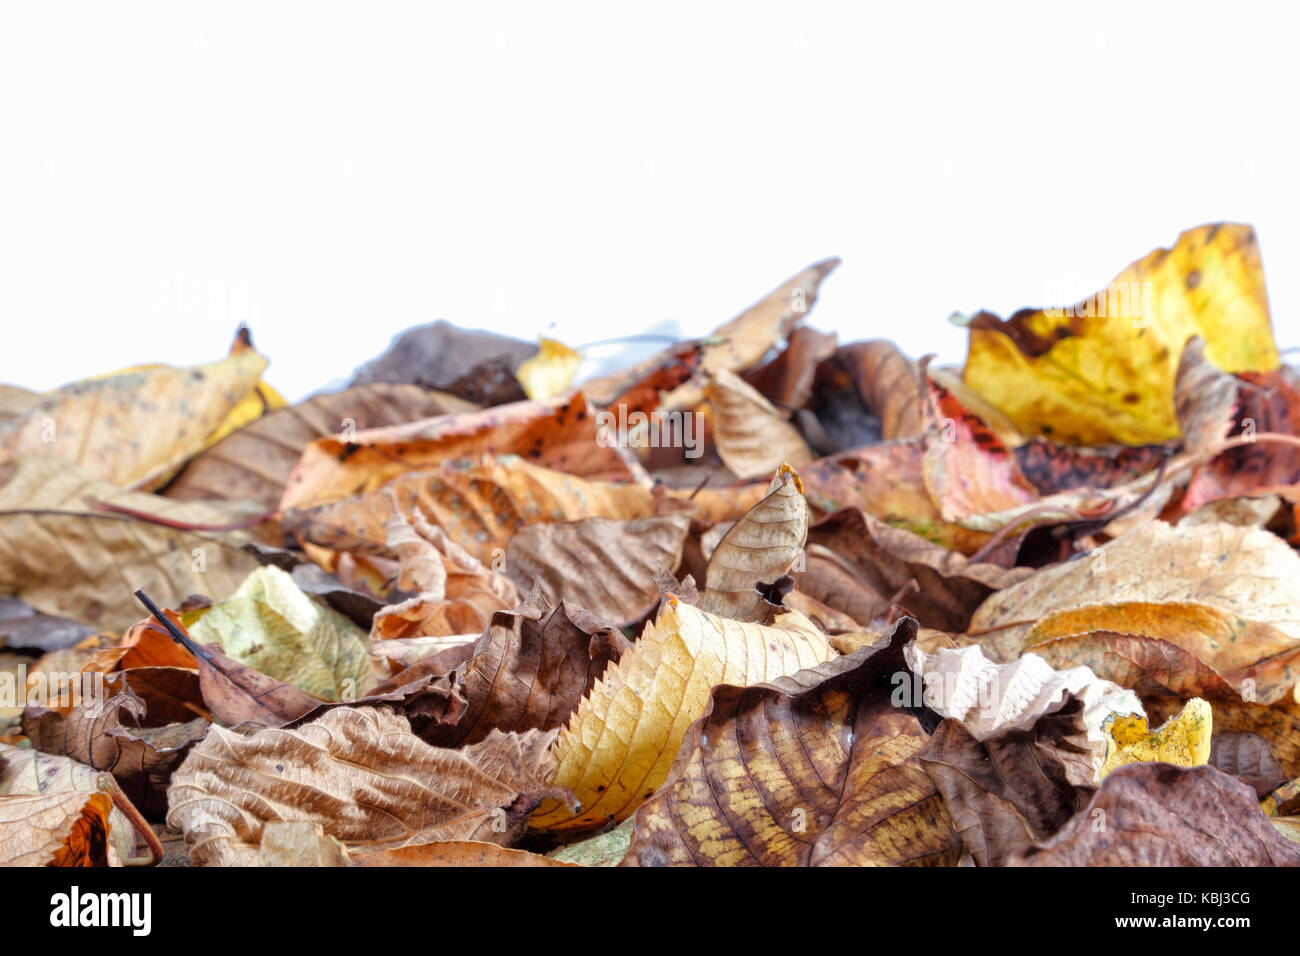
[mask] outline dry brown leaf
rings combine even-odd
[[[176,643],[165,629],[153,618],[149,617],[136,622],[125,632],[118,645],[98,651],[84,667],[85,671],[109,672],[152,667],[198,670],[197,660],[182,646]],[[166,609],[166,614],[174,624],[181,626],[180,613]]]
[[[1198,603],[1130,603],[1069,609],[1044,617],[1026,634],[1025,643],[1058,667],[1083,662],[1105,677],[1146,694],[1172,693],[1182,696],[1236,697],[1270,703],[1288,694],[1300,673],[1300,651],[1295,640],[1272,625],[1245,619],[1221,608]]]
[[[374,491],[401,474],[424,471],[455,459],[488,454],[518,454],[538,465],[594,480],[627,479],[630,472],[615,449],[598,441],[595,414],[580,392],[559,399],[521,402],[487,409],[461,412],[342,435],[323,436],[309,443],[288,481],[280,506],[282,510],[307,508]]]
[[[904,669],[902,646],[915,635],[915,622],[908,620],[875,646],[755,687],[718,686],[708,707],[687,733],[664,787],[635,813],[635,833],[624,865],[849,865],[954,864],[961,846],[941,798],[915,759],[927,736],[917,715],[890,701],[891,676]]]
[[[628,519],[654,515],[656,502],[649,490],[638,485],[588,480],[534,465],[514,455],[458,460],[429,471],[401,475],[383,489],[315,508],[285,512],[283,524],[303,541],[340,551],[387,552],[385,525],[394,510],[386,490],[392,489],[404,514],[411,515],[417,505],[431,521],[481,561],[490,566],[497,548],[502,556],[513,534],[526,525],[546,521],[571,521],[593,517]]]
[[[795,578],[800,590],[865,625],[882,615],[895,598],[925,627],[959,632],[966,628],[974,611],[990,593],[1028,577],[1033,572],[1024,568],[1007,569],[990,564],[970,562],[963,554],[933,543],[905,529],[892,527],[856,509],[843,509],[809,528],[806,570]],[[905,591],[914,580],[917,588]]]
[[[433,748],[411,733],[407,720],[385,708],[335,708],[296,730],[263,729],[247,737],[215,726],[205,741],[194,749],[172,780],[168,824],[184,832],[194,865],[257,865],[264,825],[277,819],[319,823],[326,834],[343,842],[349,851],[393,849],[435,841],[475,839],[505,844],[521,835],[534,806],[557,791],[549,782],[555,766],[546,749],[555,735],[536,731],[521,735],[494,733],[482,742],[456,750]]]
[[[978,866],[1003,866],[1015,855],[1050,837],[1085,805],[1093,790],[1093,752],[1084,723],[1082,702],[1069,695],[1050,712],[1039,712],[1026,730],[1006,728],[984,739],[978,739],[960,721],[949,718],[942,721],[916,757],[940,793],[968,852]]]
[[[494,612],[514,607],[519,601],[519,595],[509,578],[485,566],[448,536],[442,529],[430,524],[416,506],[409,520],[397,507],[394,495],[392,515],[387,523],[387,545],[400,558],[398,585],[405,592],[418,594],[414,598],[384,608],[375,614],[371,634],[371,641],[445,636],[482,631]]]
[[[293,685],[269,676],[224,654],[219,644],[197,644],[181,625],[176,624],[179,641],[197,661],[202,698],[213,718],[232,726],[244,723],[272,727],[279,727],[304,717],[322,705],[322,700]],[[142,590],[137,592],[137,597],[145,596]]]
[[[593,613],[596,617],[621,625],[640,620],[659,598],[656,576],[677,570],[690,522],[690,515],[680,512],[624,521],[596,517],[572,522],[548,522],[524,526],[510,541],[505,553],[505,571],[523,594],[537,588],[551,606],[567,600]]]
[[[455,396],[407,384],[378,383],[315,396],[297,404],[270,411],[193,458],[163,492],[167,497],[188,500],[202,499],[251,500],[270,510],[279,504],[289,477],[310,441],[342,432],[353,434],[369,429],[474,409],[474,405]]]
[[[49,754],[65,756],[94,769],[112,773],[128,799],[146,815],[160,819],[166,808],[166,789],[172,773],[192,745],[203,738],[211,724],[203,708],[197,672],[176,668],[139,668],[105,676],[102,697],[83,700],[66,715],[55,709],[27,708],[22,727],[35,748]]]
[[[352,865],[364,867],[574,867],[578,864],[559,861],[537,854],[479,841],[446,841],[430,843],[393,850],[357,853],[352,856]]]
[[[411,328],[394,337],[388,349],[380,356],[360,366],[351,382],[352,386],[376,383],[405,383],[446,391],[478,404],[495,405],[524,398],[523,392],[513,373],[520,363],[537,352],[536,344],[485,331],[463,329],[442,320]]]
[[[19,796],[0,796],[0,866],[39,866],[82,867],[120,865],[116,852],[109,840],[111,800],[107,794],[97,791],[74,790],[64,792]]]
[[[1123,766],[1106,776],[1090,803],[1053,837],[1012,861],[1013,865],[1050,866],[1300,866],[1300,846],[1291,843],[1268,823],[1251,788],[1210,766],[1178,767],[1167,763],[1149,762]]]
[[[1266,740],[1258,734],[1249,732],[1215,733],[1212,740],[1209,764],[1237,778],[1255,790],[1258,797],[1263,798],[1287,781],[1287,776],[1272,753]]]
[[[993,594],[974,614],[968,633],[996,661],[1012,660],[1029,647],[1060,666],[1051,649],[1058,641],[1069,641],[1061,656],[1091,666],[1099,675],[1107,678],[1109,650],[1086,642],[1092,634],[1114,633],[1164,641],[1178,646],[1244,689],[1246,680],[1254,681],[1254,695],[1263,703],[1279,700],[1294,684],[1300,657],[1300,559],[1279,537],[1261,529],[1218,524],[1176,527],[1154,522],[1098,548],[1091,557],[1045,569],[1026,580]]]
[[[474,646],[480,637],[478,632],[440,637],[427,637],[385,640],[372,642],[370,652],[372,666],[381,674],[395,675],[417,663],[430,667],[429,673],[445,674],[457,668],[472,656]]]
[[[882,436],[885,440],[917,438],[924,433],[926,420],[919,387],[919,366],[888,340],[870,340],[844,346],[838,353],[851,370],[858,391],[864,403],[881,421]]]
[[[783,461],[776,470],[765,496],[725,533],[710,555],[700,607],[709,613],[742,621],[759,621],[768,613],[768,604],[755,588],[761,583],[770,584],[790,571],[800,556],[806,540],[808,524],[808,511],[799,475]]]
[[[45,613],[68,617],[99,628],[121,631],[139,619],[139,607],[130,594],[142,586],[168,604],[178,604],[191,593],[230,593],[259,564],[255,557],[239,549],[248,536],[182,531],[92,509],[85,501],[89,497],[176,520],[209,524],[230,521],[233,513],[201,502],[176,502],[154,495],[122,492],[55,458],[35,456],[0,465],[0,593],[12,594]]]
[[[802,615],[788,610],[776,615],[769,624],[744,623],[708,614],[667,594],[658,615],[632,647],[593,687],[555,743],[556,783],[572,791],[582,806],[577,812],[555,805],[541,808],[532,825],[545,829],[588,829],[627,817],[662,784],[690,724],[705,712],[712,687],[722,683],[744,685],[772,680],[836,656],[823,633]]]
[[[407,708],[414,732],[437,746],[455,746],[482,741],[493,731],[550,730],[564,726],[610,663],[616,661],[632,645],[620,632],[583,609],[564,601],[554,606],[537,596],[511,611],[497,612],[475,645],[472,656],[456,671],[456,690],[466,702],[450,721],[439,711],[431,724]]]
[[[824,333],[808,327],[798,327],[791,332],[786,348],[770,362],[745,374],[743,379],[760,392],[775,406],[786,409],[798,409],[806,404],[811,396],[818,364],[835,353],[836,337],[835,333]]]
[[[989,533],[974,531],[944,520],[926,488],[923,473],[923,450],[920,441],[907,442],[884,442],[812,462],[800,471],[809,505],[821,516],[846,508],[857,508],[889,525],[906,529],[925,539],[968,555],[976,553],[989,539]]]
[[[1235,376],[1219,371],[1204,357],[1203,342],[1195,337],[1186,346],[1179,367],[1176,391],[1177,413],[1186,448],[1192,452],[1211,452],[1224,438],[1243,437],[1247,443],[1220,452],[1197,466],[1188,480],[1180,507],[1188,513],[1208,503],[1278,493],[1294,501],[1300,494],[1300,448],[1272,442],[1258,443],[1251,440],[1258,433],[1296,434],[1300,429],[1300,374],[1288,366],[1265,372],[1243,372]]]
[[[719,456],[729,469],[740,478],[751,478],[769,474],[785,462],[797,467],[812,461],[814,456],[799,433],[777,409],[754,388],[732,373],[721,370],[708,377],[704,392],[710,407],[713,435]]]
[[[1227,436],[1233,425],[1237,402],[1238,383],[1234,376],[1222,371],[1205,357],[1205,341],[1198,335],[1189,339],[1183,348],[1175,380],[1175,409],[1184,445],[1187,450],[1198,452],[1212,448]]]
[[[19,797],[64,795],[79,792],[84,800],[89,793],[100,793],[108,798],[111,807],[107,812],[109,855],[114,865],[151,865],[160,859],[162,851],[154,832],[111,775],[65,757],[0,744],[0,804]],[[0,849],[0,860],[5,850]],[[5,843],[0,837],[0,847]]]
[[[821,282],[840,264],[839,258],[830,258],[808,267],[737,316],[716,329],[707,339],[700,360],[700,369],[706,372],[725,371],[739,372],[750,368],[760,362],[774,344],[786,336],[816,302]],[[615,375],[583,385],[596,402],[608,401],[632,384],[623,376]],[[663,401],[666,408],[684,408],[696,406],[703,400],[702,391],[693,383],[686,383],[673,390]]]
[[[325,834],[319,823],[300,821],[269,821],[263,828],[259,849],[258,865],[266,867],[346,867],[349,862],[347,850],[338,840]]]

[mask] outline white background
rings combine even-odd
[[[0,6],[0,380],[37,389],[147,360],[186,364],[221,357],[241,319],[272,362],[267,379],[293,399],[346,375],[407,326],[440,318],[532,339],[542,331],[572,344],[648,330],[703,334],[815,259],[843,257],[808,321],[850,339],[888,335],[909,351],[962,360],[966,334],[946,323],[950,312],[1062,304],[1092,293],[1128,263],[1193,225],[1226,218],[1258,227],[1279,346],[1300,346],[1296,29],[1285,9],[1233,4],[677,4],[658,1],[635,7],[610,4],[21,4]]]

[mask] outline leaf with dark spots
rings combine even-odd
[[[1039,494],[1044,496],[1081,488],[1113,488],[1131,481],[1155,469],[1172,445],[1112,446],[1081,448],[1062,444],[1040,437],[1036,437],[1013,450],[1020,472]]]
[[[377,383],[319,395],[294,405],[275,409],[235,432],[191,460],[163,492],[167,497],[181,499],[252,500],[269,509],[277,507],[287,482],[305,447],[313,440],[347,430],[358,431],[470,409],[472,405],[449,394],[430,391],[417,385]]]

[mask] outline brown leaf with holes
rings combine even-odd
[[[891,702],[893,674],[907,671],[901,649],[916,633],[915,621],[907,620],[876,645],[763,684],[746,687],[724,684],[714,689],[707,709],[689,730],[662,788],[636,812],[634,837],[623,865],[955,865],[962,848],[943,801],[916,759],[927,738],[918,715]]]
[[[256,865],[264,824],[278,819],[319,823],[324,833],[342,842],[350,850],[376,851],[446,840],[480,840],[508,845],[524,831],[530,814],[542,799],[559,793],[553,785],[554,763],[547,750],[554,734],[534,731],[521,735],[494,732],[481,742],[454,751],[432,747],[415,736],[404,718],[385,708],[335,708],[296,730],[264,729],[245,737],[216,726],[175,774],[170,792],[169,825],[184,832],[194,865]]]

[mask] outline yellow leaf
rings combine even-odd
[[[184,369],[155,365],[74,383],[45,395],[22,417],[5,420],[0,427],[0,463],[24,454],[53,455],[79,464],[88,474],[127,489],[154,489],[201,449],[245,398],[255,393],[267,360],[248,347],[237,348],[225,359]]]
[[[558,768],[554,783],[571,790],[583,807],[575,813],[553,801],[540,807],[530,822],[535,827],[555,830],[592,828],[612,819],[623,820],[662,785],[690,725],[705,712],[713,688],[720,684],[747,685],[769,681],[836,657],[824,634],[809,620],[794,610],[777,614],[770,624],[744,623],[706,613],[668,595],[656,619],[623,657],[596,683],[552,748]]]
[[[555,340],[541,337],[539,353],[521,363],[515,374],[528,397],[535,400],[551,398],[568,390],[577,371],[582,362],[582,354]]]
[[[1075,444],[1099,444],[1114,441],[1136,444],[1161,442],[1179,435],[1173,400],[1175,376],[1185,341],[1197,333],[1205,339],[1206,356],[1226,372],[1265,371],[1275,368],[1279,360],[1272,335],[1262,267],[1254,229],[1242,224],[1210,224],[1184,232],[1172,249],[1158,249],[1129,266],[1101,292],[1068,309],[1024,309],[1005,321],[983,312],[972,320],[964,381],[1009,417],[1020,430]]]
[[[1154,733],[1149,731],[1146,718],[1138,715],[1122,716],[1117,714],[1102,726],[1108,735],[1106,759],[1099,776],[1104,777],[1119,766],[1140,762],[1162,762],[1188,767],[1206,764],[1210,757],[1212,722],[1212,712],[1209,704],[1201,698],[1194,698],[1188,702],[1181,712]]]
[[[254,389],[247,394],[230,412],[213,433],[206,438],[200,451],[206,450],[222,439],[256,420],[270,410],[284,407],[288,404],[281,395],[263,381],[259,381]]]

